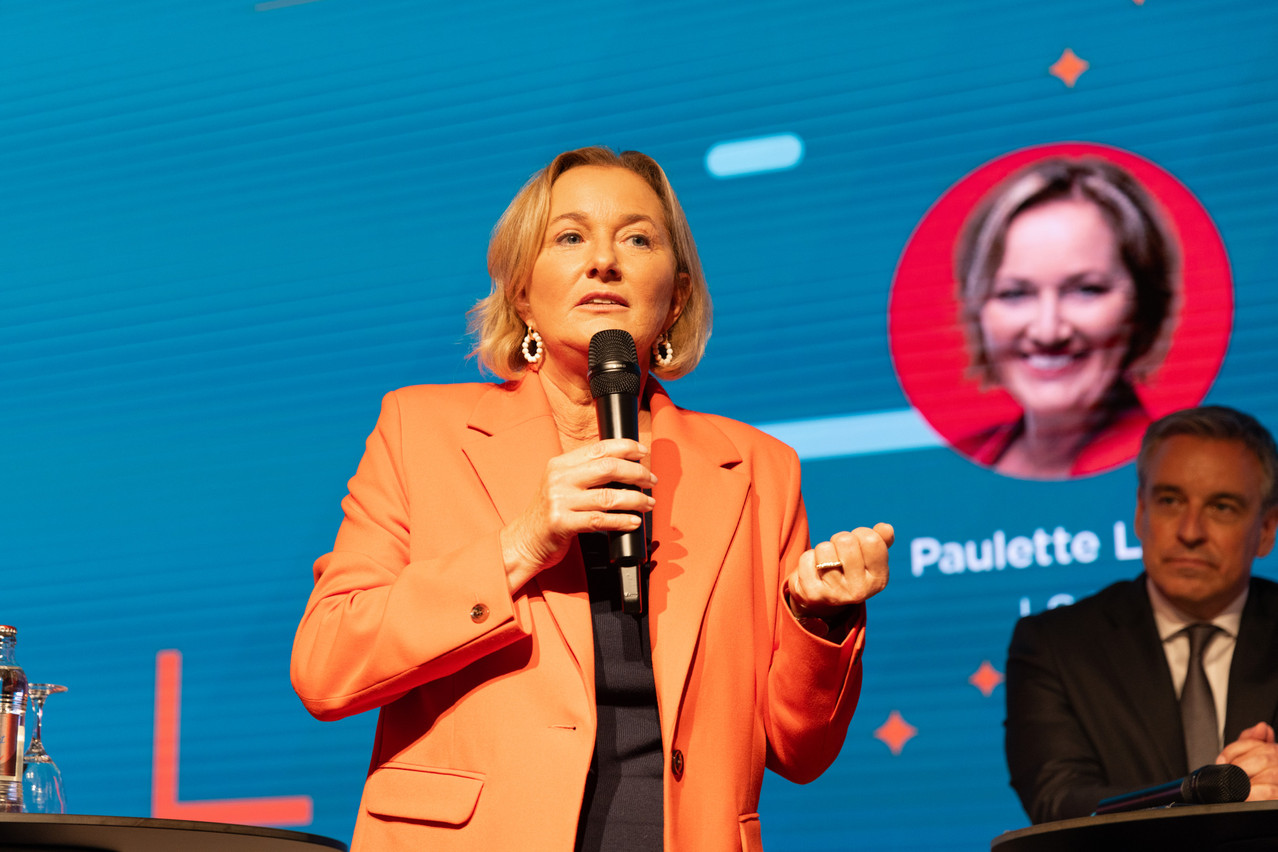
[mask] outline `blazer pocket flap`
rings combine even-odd
[[[388,764],[377,769],[368,778],[365,785],[365,808],[372,815],[388,818],[458,825],[466,823],[474,813],[485,779],[483,774],[449,769]]]

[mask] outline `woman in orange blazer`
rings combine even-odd
[[[648,371],[674,378],[695,367],[709,334],[709,298],[686,220],[661,168],[645,155],[592,148],[563,153],[523,188],[494,231],[489,257],[494,292],[477,307],[478,354],[507,383],[411,387],[388,394],[348,494],[334,551],[316,561],[314,587],[294,643],[291,679],[306,708],[323,720],[380,708],[376,740],[353,841],[354,850],[580,849],[760,850],[757,807],[764,766],[800,783],[815,779],[837,756],[859,693],[866,599],[885,587],[892,527],[858,528],[809,548],[797,458],[790,448],[742,423],[677,408]],[[609,327],[627,330],[643,355],[639,441],[599,438],[585,370],[589,339]],[[645,512],[652,522],[645,616],[612,612],[594,584],[587,534],[638,528]],[[649,686],[617,698],[617,675],[647,672]],[[611,645],[599,637],[619,625],[643,647]],[[650,713],[654,731],[644,746],[632,714]],[[617,711],[637,694],[648,699]],[[657,771],[640,771],[651,756]]]

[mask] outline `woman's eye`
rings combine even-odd
[[[1112,283],[1107,281],[1088,281],[1079,283],[1072,288],[1074,292],[1086,297],[1098,297],[1103,296],[1111,292],[1113,288]]]

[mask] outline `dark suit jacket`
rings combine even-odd
[[[1177,700],[1143,576],[1117,583],[1073,605],[1022,618],[1013,632],[1006,670],[1007,709],[1005,748],[1012,783],[1033,823],[1089,815],[1101,799],[1184,776],[1189,772]],[[1278,584],[1253,576],[1230,669],[1224,742],[1232,742],[1242,730],[1263,720],[1278,726]]]

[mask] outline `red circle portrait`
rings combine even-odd
[[[1007,475],[1035,479],[1063,479],[1100,473],[1133,460],[1148,422],[1172,411],[1200,404],[1215,379],[1228,347],[1233,315],[1232,280],[1223,241],[1205,208],[1183,184],[1156,164],[1125,151],[1097,144],[1069,142],[1017,150],[983,165],[950,188],[923,217],[905,247],[894,276],[889,305],[889,337],[895,372],[910,403],[949,445],[969,459]]]

